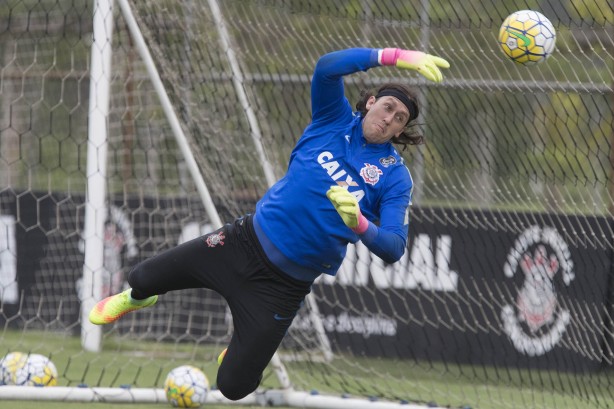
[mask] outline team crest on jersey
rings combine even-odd
[[[395,157],[393,156],[389,156],[385,158],[380,158],[379,161],[382,166],[387,167],[396,163],[397,162]]]
[[[377,166],[366,163],[365,162],[365,166],[361,169],[360,174],[364,181],[369,184],[374,185],[379,181],[379,178],[383,173]]]
[[[222,231],[218,233],[211,234],[206,238],[206,242],[209,247],[214,247],[218,245],[218,244],[223,246],[225,237]]]

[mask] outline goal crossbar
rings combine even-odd
[[[281,390],[271,389],[252,393],[244,398],[237,401],[228,400],[217,390],[209,391],[204,404],[219,404],[275,407],[276,406],[289,406],[301,408],[328,409],[422,409],[425,407],[403,402],[391,402],[385,401],[323,395],[312,392],[302,392],[289,389]],[[23,400],[77,402],[135,403],[167,403],[165,391],[159,388],[115,388],[93,387],[59,387],[45,388],[26,386],[2,386],[0,390],[0,400]],[[430,409],[445,409],[440,407],[430,405]]]

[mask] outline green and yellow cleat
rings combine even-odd
[[[120,293],[106,298],[98,302],[90,312],[89,317],[90,322],[97,325],[108,324],[117,320],[127,313],[153,305],[157,302],[158,296],[156,295],[147,298],[143,300],[133,300],[131,297],[131,289],[128,289]]]
[[[227,352],[227,348],[220,353],[217,359],[218,365],[221,365],[224,358]]]

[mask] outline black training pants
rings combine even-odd
[[[214,290],[223,296],[227,301],[233,317],[234,331],[228,350],[217,375],[217,387],[226,398],[233,400],[241,399],[256,389],[261,381],[263,372],[282,340],[305,297],[310,291],[311,283],[294,279],[272,265],[265,255],[254,232],[251,215],[227,225],[216,231],[180,245],[144,261],[136,266],[130,273],[128,281],[133,290],[133,294],[139,298],[189,288],[206,288]]]

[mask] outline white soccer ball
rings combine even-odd
[[[17,368],[14,375],[14,384],[24,386],[36,386],[40,387],[53,386],[57,385],[58,373],[55,365],[48,357],[38,354],[29,354],[23,365]]]
[[[164,388],[167,399],[173,407],[188,408],[195,408],[199,407],[205,402],[209,389],[209,382],[205,374],[199,369],[190,365],[183,365],[172,370],[168,374],[164,384]]]
[[[504,21],[500,28],[499,35],[499,45],[506,56],[513,61],[520,64],[529,65],[541,62],[548,58],[554,50],[556,41],[556,32],[550,20],[542,14],[536,11],[530,10],[522,10],[511,14]]]
[[[27,359],[27,354],[20,352],[14,351],[16,352],[11,352],[4,356],[0,362],[0,385],[15,385],[15,378],[17,370],[23,367]]]

